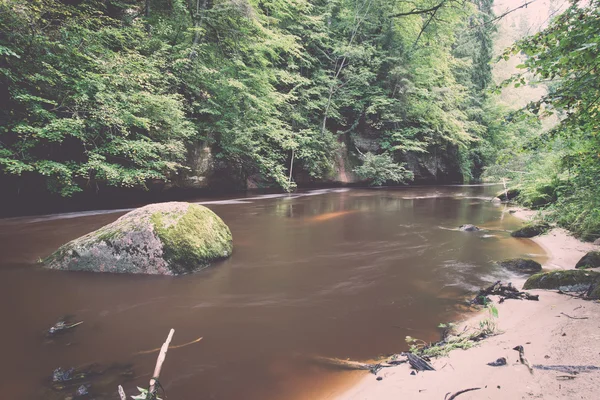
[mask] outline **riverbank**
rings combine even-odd
[[[477,346],[468,350],[454,350],[447,356],[432,360],[435,372],[422,372],[412,375],[409,366],[405,365],[383,369],[377,375],[383,379],[379,381],[371,374],[365,377],[355,386],[343,394],[329,397],[336,400],[399,399],[443,399],[449,393],[455,393],[468,388],[481,388],[460,395],[460,400],[477,399],[590,399],[597,399],[597,388],[600,383],[600,371],[583,373],[570,377],[565,377],[565,372],[536,370],[531,374],[525,365],[519,363],[519,353],[512,348],[521,344],[525,351],[525,356],[532,365],[597,365],[600,352],[600,304],[544,290],[534,290],[530,293],[540,295],[540,302],[508,300],[501,304],[496,303],[499,315],[496,321],[500,334],[487,339]],[[548,252],[548,260],[544,265],[544,270],[561,269],[572,269],[577,261],[588,251],[599,247],[581,242],[561,229],[555,229],[544,235],[532,239]],[[459,330],[478,326],[479,321],[489,317],[485,311],[461,323]],[[502,367],[492,367],[485,364],[504,356],[509,363]],[[528,219],[533,215],[530,211],[519,209],[514,214],[517,218]],[[514,279],[513,284],[520,288],[525,279]]]

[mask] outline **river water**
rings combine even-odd
[[[69,396],[48,389],[53,369],[97,363],[105,367],[119,362],[133,365],[132,379],[103,377],[93,383],[92,390],[111,394],[94,398],[116,398],[116,382],[121,379],[127,393],[135,394],[135,385],[147,386],[157,354],[135,354],[161,346],[170,328],[176,329],[172,346],[203,338],[200,342],[169,351],[160,379],[169,399],[238,399],[253,400],[326,398],[350,375],[313,363],[312,356],[364,359],[406,350],[406,335],[436,341],[438,323],[450,321],[467,311],[465,298],[488,282],[508,276],[496,267],[493,260],[526,255],[543,260],[543,250],[527,239],[512,239],[507,232],[521,223],[489,200],[499,188],[486,186],[451,186],[378,189],[335,189],[310,191],[287,195],[267,195],[228,200],[203,202],[227,222],[234,236],[234,254],[230,259],[193,275],[174,277],[135,276],[47,271],[34,263],[67,241],[112,222],[126,211],[92,212],[0,220],[0,301],[2,357],[0,363],[0,388],[5,399],[63,399]],[[85,323],[59,337],[48,339],[43,333],[65,313]],[[458,232],[455,227],[470,222],[487,230],[474,233]]]

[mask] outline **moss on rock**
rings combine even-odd
[[[582,292],[588,290],[592,286],[590,293],[596,293],[596,298],[600,298],[600,273],[591,271],[573,270],[560,270],[543,273],[541,273],[531,276],[525,283],[523,289],[550,289],[559,290],[567,292]]]
[[[499,263],[501,267],[517,272],[528,274],[533,274],[539,272],[542,268],[541,264],[535,261],[530,259],[517,258],[515,259],[510,259],[504,260]]]
[[[180,202],[170,202],[145,206],[124,215],[114,222],[64,245],[43,261],[45,266],[52,269],[104,272],[154,274],[171,275],[195,271],[208,266],[210,262],[228,257],[232,252],[232,235],[225,223],[212,211],[202,206]]]
[[[196,269],[200,266],[207,266],[212,261],[229,257],[233,249],[231,232],[225,223],[213,212],[205,207],[197,205],[190,205],[186,213],[182,215],[171,215],[167,213],[157,212],[153,214],[150,219],[159,238],[163,244],[164,259],[181,273]]]
[[[533,224],[528,224],[517,230],[511,233],[511,237],[524,238],[529,238],[543,234],[547,232],[550,228],[549,224],[543,223],[531,223]]]

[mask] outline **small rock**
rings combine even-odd
[[[564,333],[560,336],[564,336],[562,337],[566,336],[566,333]]]
[[[464,224],[459,227],[459,230],[462,231],[468,232],[479,231],[480,229],[480,228],[474,225],[470,224]]]
[[[81,385],[77,390],[75,395],[76,397],[80,397],[87,396],[89,393],[88,387],[85,385]]]
[[[510,259],[504,260],[499,263],[501,267],[517,272],[527,274],[533,274],[541,271],[542,267],[539,263],[535,261],[530,259],[517,258],[515,259]]]
[[[381,381],[383,378],[380,376],[379,375],[376,379],[377,381]]]
[[[495,367],[499,366],[503,366],[507,365],[507,361],[506,358],[502,357],[493,362],[487,363],[487,365]]]
[[[600,251],[590,251],[578,261],[575,267],[576,268],[596,268],[600,267]]]
[[[52,378],[53,382],[65,382],[73,379],[73,376],[74,368],[71,368],[67,370],[63,370],[60,366],[53,371],[53,373]]]
[[[413,371],[409,374],[412,375],[416,375],[416,373],[417,372]]]
[[[529,238],[540,235],[546,232],[550,229],[549,225],[545,223],[537,223],[535,224],[530,224],[526,225],[519,229],[511,233],[511,237],[522,238]]]

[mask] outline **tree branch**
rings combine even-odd
[[[527,8],[528,5],[533,3],[538,0],[530,0],[520,6],[507,11],[500,15],[492,19],[481,24],[476,25],[472,27],[472,28],[484,26],[491,24],[503,18],[513,12],[523,8]]]
[[[399,13],[390,16],[390,18],[396,18],[400,17],[413,15],[428,14],[434,12],[435,12],[439,9],[444,6],[444,4],[449,0],[442,0],[440,3],[428,9],[413,9],[412,11]]]

